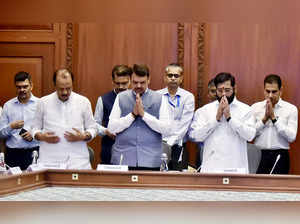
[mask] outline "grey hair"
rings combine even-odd
[[[167,73],[170,68],[178,68],[181,74],[183,72],[183,68],[177,63],[172,63],[170,64],[166,67],[165,72]]]

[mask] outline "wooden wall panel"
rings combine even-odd
[[[32,93],[36,96],[41,97],[42,95],[42,58],[20,58],[16,57],[12,58],[6,57],[0,57],[0,76],[1,83],[5,83],[7,85],[2,85],[2,88],[0,88],[0,93],[1,99],[0,104],[2,105],[11,98],[15,97],[16,93],[14,82],[14,77],[17,72],[21,71],[25,71],[30,73],[32,77],[32,80],[34,84]]]
[[[40,93],[38,97],[48,94],[53,91],[52,75],[54,71],[54,48],[55,48],[54,44],[32,43],[0,43],[0,58],[5,58],[7,64],[16,62],[15,57],[19,58],[19,63],[18,67],[14,70],[9,71],[14,73],[17,68],[25,71],[28,67],[28,60],[32,59],[32,60],[36,59],[41,60],[41,68],[42,72],[40,75],[43,78],[38,83],[34,83],[36,89],[38,90],[37,93]],[[10,98],[15,96],[15,94],[11,96],[12,95],[4,94]],[[13,86],[9,85],[4,85],[8,88],[14,88]],[[34,73],[31,75],[35,76],[39,74]],[[2,74],[2,78],[7,74]],[[8,84],[11,84],[12,79]],[[15,77],[13,73],[12,78]],[[24,60],[22,65],[22,59]],[[5,83],[5,80],[2,81]]]
[[[237,95],[240,100],[250,105],[257,101],[263,100],[263,80],[266,75],[272,73],[279,74],[283,81],[283,99],[287,100],[295,105],[299,108],[300,104],[300,98],[298,85],[300,80],[299,71],[300,73],[300,26],[293,24],[288,25],[284,24],[240,24],[232,23],[228,24],[222,23],[210,23],[207,32],[208,46],[207,59],[209,62],[207,69],[207,74],[204,78],[205,83],[216,74],[220,72],[230,72],[236,77],[237,87]],[[296,142],[292,146],[291,154],[292,160],[291,173],[300,174],[300,165],[298,161],[300,157],[300,140],[298,135]],[[207,85],[205,85],[203,96],[206,100]]]

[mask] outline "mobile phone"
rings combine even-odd
[[[19,133],[19,135],[21,135],[25,133],[26,131],[27,133],[27,130],[23,128],[22,128]]]

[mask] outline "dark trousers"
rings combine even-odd
[[[116,140],[114,140],[108,136],[103,136],[101,141],[101,155],[100,153],[101,160],[101,164],[111,164],[111,153],[112,147],[115,141]]]
[[[273,171],[272,174],[289,174],[290,162],[289,154],[288,150],[284,149],[278,149],[276,150],[261,150],[261,160],[256,173],[259,174],[270,174],[271,171],[276,161],[278,155],[280,155],[280,158],[275,166]]]
[[[171,157],[169,162],[168,165],[169,170],[177,170],[181,171],[188,168],[188,152],[186,148],[186,143],[184,143],[183,146],[180,146],[176,144],[171,147]],[[180,159],[180,155],[182,151],[183,150],[182,159],[181,161],[177,161]]]
[[[19,166],[22,169],[20,170],[25,170],[27,169],[29,165],[31,165],[33,159],[32,154],[33,151],[38,151],[39,153],[39,147],[27,148],[12,148],[6,147],[5,162],[8,166],[13,167]]]

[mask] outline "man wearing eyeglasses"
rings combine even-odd
[[[201,172],[218,173],[222,172],[227,173],[248,173],[247,145],[247,141],[251,141],[255,136],[256,131],[254,118],[251,112],[251,108],[247,105],[237,100],[235,96],[235,78],[229,73],[219,73],[214,80],[215,85],[217,89],[217,100],[206,105],[199,109],[191,125],[190,136],[193,139],[204,142],[204,148]]]
[[[112,108],[116,98],[117,94],[124,91],[128,89],[130,85],[130,79],[133,72],[129,66],[125,65],[115,65],[112,71],[112,80],[113,90],[99,97],[96,106],[94,117],[98,125],[99,131],[99,135],[102,136],[101,145],[101,156],[100,154],[102,164],[110,164],[111,156],[111,148],[115,141],[115,135],[108,131],[107,126],[108,126],[109,118]]]
[[[179,87],[183,79],[183,70],[180,64],[172,63],[167,66],[165,70],[164,81],[166,85],[166,88],[160,90],[157,92],[161,93],[168,103],[168,108],[169,114],[171,121],[172,127],[170,132],[163,136],[163,146],[168,148],[164,151],[170,151],[169,156],[171,160],[169,164],[169,169],[180,170],[187,169],[188,165],[188,153],[185,149],[187,138],[187,132],[193,117],[195,106],[194,97],[195,96],[191,93]]]

